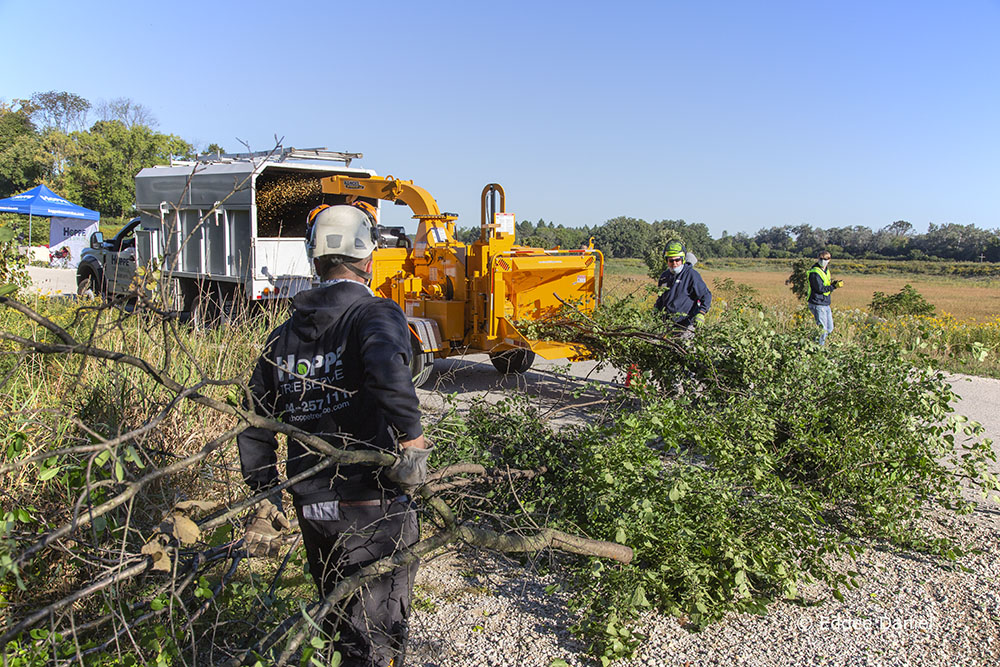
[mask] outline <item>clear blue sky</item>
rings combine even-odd
[[[364,152],[363,166],[422,184],[467,227],[478,224],[479,193],[486,182],[501,182],[517,218],[592,226],[618,215],[706,223],[715,236],[783,224],[882,226],[902,218],[923,230],[928,222],[1000,226],[1000,1],[853,0],[633,2],[265,2],[159,2],[0,0],[0,97],[8,101],[47,90],[67,90],[94,101],[125,96],[150,108],[163,130],[203,147],[212,141],[238,151],[240,138],[257,151],[272,147],[277,134],[288,145]]]

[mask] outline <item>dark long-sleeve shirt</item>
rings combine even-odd
[[[664,311],[666,315],[680,326],[686,326],[692,323],[698,313],[705,314],[710,310],[712,296],[711,292],[698,272],[689,264],[685,264],[680,272],[676,274],[668,269],[663,272],[659,278],[658,285],[667,289],[658,298],[655,305],[656,310]]]
[[[371,295],[363,285],[350,280],[300,293],[293,300],[293,316],[271,333],[251,378],[251,388],[257,413],[275,418],[322,437],[337,448],[394,450],[397,439],[410,440],[422,434],[419,405],[410,374],[410,334],[404,313],[394,302]],[[381,469],[370,465],[356,464],[331,467],[290,487],[297,505],[330,500],[366,500],[399,495],[399,488],[381,476]],[[276,435],[265,429],[249,427],[237,439],[244,479],[256,492],[278,483]],[[287,471],[289,478],[316,464],[321,459],[301,443],[289,437]]]

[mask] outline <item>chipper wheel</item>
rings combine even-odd
[[[434,358],[433,353],[424,352],[420,343],[412,334],[411,337],[411,352],[410,367],[412,380],[415,387],[420,387],[427,383],[434,368]]]
[[[497,370],[502,374],[523,373],[530,368],[535,358],[535,353],[530,350],[522,349],[518,348],[490,354],[490,360]]]

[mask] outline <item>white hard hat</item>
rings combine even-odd
[[[316,258],[333,255],[359,260],[367,258],[377,248],[377,232],[370,216],[364,211],[351,205],[322,205],[312,210],[307,218],[309,226],[307,248],[310,258]]]

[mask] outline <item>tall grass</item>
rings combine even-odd
[[[68,354],[25,353],[14,343],[0,341],[0,466],[43,452],[90,445],[144,425],[160,413],[167,413],[157,427],[114,448],[104,460],[95,451],[54,456],[0,475],[0,557],[4,539],[16,539],[21,543],[72,518],[82,498],[98,503],[121,483],[193,453],[235,425],[234,418],[183,400],[168,410],[176,396],[139,369],[125,364]],[[92,346],[143,359],[187,387],[199,386],[200,393],[222,400],[242,394],[227,382],[245,382],[269,330],[285,316],[283,310],[266,310],[236,326],[197,332],[185,324],[165,323],[150,315],[100,307],[100,302],[75,302],[35,295],[25,304]],[[245,495],[235,445],[221,448],[205,462],[144,488],[131,504],[93,523],[89,535],[102,544],[130,541],[130,531],[156,526],[170,507],[183,497],[232,501]],[[21,590],[7,581],[0,593],[0,621],[21,616],[91,578],[93,570],[49,555],[20,576],[33,584]],[[10,308],[0,308],[0,330],[29,340],[59,342],[52,333]],[[81,547],[83,559],[93,556]]]
[[[994,377],[1000,377],[1000,315],[988,321],[963,320],[946,313],[939,315],[903,315],[889,319],[873,317],[868,312],[859,310],[837,311],[836,315],[841,331],[841,337],[848,340],[866,337],[897,340],[916,352],[921,351],[939,360],[944,368],[957,372]]]

